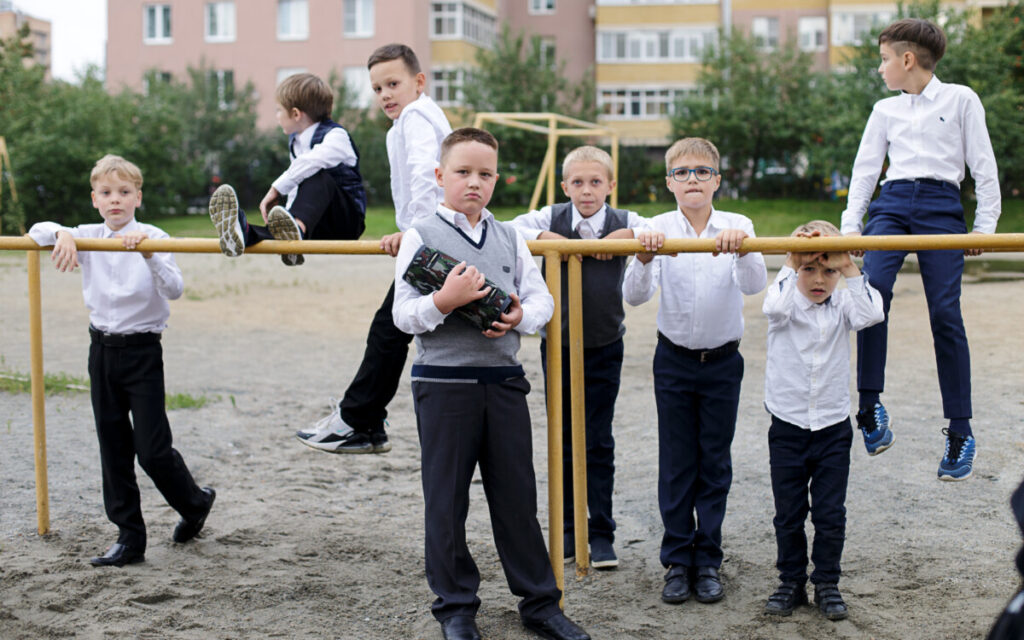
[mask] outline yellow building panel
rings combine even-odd
[[[855,47],[849,46],[831,46],[829,49],[829,67],[843,67],[849,64],[849,61],[856,51]]]
[[[737,11],[759,10],[762,11],[785,10],[822,10],[827,9],[830,5],[830,0],[732,0],[732,10]]]
[[[684,24],[719,24],[721,20],[721,8],[719,4],[707,5],[662,5],[640,6],[597,6],[596,23],[598,29],[619,26],[649,26],[668,27]]]
[[[597,121],[604,126],[615,129],[619,134],[621,144],[631,146],[641,146],[648,145],[655,146],[671,144],[671,123],[669,119],[647,120],[624,120],[604,119],[599,117]]]
[[[663,64],[597,64],[595,78],[597,85],[612,85],[662,84],[667,85],[692,84],[696,82],[701,65],[697,63],[667,63]]]
[[[497,0],[473,0],[471,3],[483,8],[488,9],[493,13],[496,13],[497,9]]]
[[[474,64],[477,51],[481,48],[464,40],[437,40],[431,42],[431,65],[460,65]]]
[[[839,9],[843,10],[866,11],[880,11],[887,10],[895,12],[897,9],[897,3],[890,0],[831,0],[828,5],[832,11]]]

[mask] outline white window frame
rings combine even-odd
[[[751,36],[755,40],[757,49],[761,51],[773,51],[779,48],[780,40],[780,19],[776,16],[757,16],[752,18],[751,23]]]
[[[375,30],[375,0],[343,0],[342,7],[342,33],[347,38],[369,38],[374,36]],[[352,24],[350,29],[350,16]]]
[[[632,29],[628,30],[616,29],[602,30],[597,32],[597,62],[602,64],[633,63],[700,63],[706,48],[714,45],[717,39],[717,28],[713,25],[670,29]]]
[[[699,93],[697,86],[683,86],[667,87],[660,85],[656,86],[599,86],[597,105],[599,118],[606,120],[661,120],[672,117],[675,111],[676,102],[684,96]]]
[[[831,17],[831,46],[853,46],[861,43],[864,37],[872,28],[889,23],[895,15],[892,11],[863,12],[848,12],[834,12]]]
[[[555,69],[557,66],[557,42],[555,36],[540,36],[539,40],[540,60],[542,65],[547,68]]]
[[[308,0],[277,0],[277,23],[276,30],[278,41],[292,41],[307,40],[309,36],[309,5]],[[284,8],[288,6],[288,25],[284,24],[282,19]],[[282,30],[286,25],[291,29],[286,32]],[[295,25],[290,23],[295,20]]]
[[[439,106],[461,106],[464,101],[463,87],[467,76],[465,67],[451,66],[441,66],[431,69],[429,86],[431,96]]]
[[[528,0],[528,13],[531,15],[549,15],[556,12],[556,0]]]
[[[234,42],[236,38],[236,20],[235,1],[206,2],[204,9],[204,33],[205,41],[211,43]],[[219,33],[211,33],[211,29],[215,27]]]
[[[227,84],[226,79],[230,77],[233,94],[235,86],[233,70],[229,69],[222,69],[220,70],[212,70],[208,71],[208,80],[216,85],[218,101],[218,107],[222,110],[226,110],[233,107],[234,95],[231,96],[230,102],[227,95]]]
[[[367,108],[372,107],[375,103],[376,98],[372,88],[369,76],[369,71],[365,65],[343,67],[343,81],[346,87],[349,91],[354,92],[356,105],[360,108]]]
[[[828,20],[826,16],[803,16],[798,19],[798,36],[799,47],[802,51],[809,52],[823,52],[827,50],[828,42]]]
[[[143,44],[169,44],[173,42],[172,21],[172,9],[170,4],[164,3],[152,3],[143,5]],[[149,35],[151,25],[154,36]]]
[[[430,40],[463,40],[481,47],[490,48],[495,40],[497,19],[493,12],[475,4],[463,0],[459,1],[430,2]]]

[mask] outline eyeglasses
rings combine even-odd
[[[675,180],[681,182],[685,182],[689,180],[691,173],[699,181],[707,181],[713,178],[719,172],[713,168],[706,166],[701,166],[693,168],[680,167],[669,171],[668,176],[670,176]]]

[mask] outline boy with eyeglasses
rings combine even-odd
[[[735,429],[744,363],[738,350],[743,331],[743,296],[759,293],[766,285],[766,269],[762,254],[741,252],[743,239],[755,236],[752,221],[743,215],[715,210],[711,201],[720,184],[719,153],[714,144],[702,138],[684,138],[672,145],[666,153],[667,185],[675,197],[678,209],[655,216],[649,223],[653,231],[640,231],[636,238],[649,247],[649,234],[660,232],[670,238],[715,238],[716,253],[687,253],[676,255],[638,254],[626,271],[623,287],[624,299],[634,307],[652,298],[660,285],[661,293],[657,319],[658,341],[653,364],[659,435],[659,473],[658,496],[664,529],[660,558],[667,570],[662,601],[678,605],[690,597],[692,584],[697,601],[711,604],[725,596],[718,571],[722,563],[721,530],[732,475],[730,449]]]

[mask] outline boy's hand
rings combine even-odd
[[[964,256],[978,256],[983,253],[983,249],[978,248],[976,249],[964,249]],[[978,231],[971,231],[970,234],[978,234],[983,233]]]
[[[863,257],[864,253],[864,250],[852,250],[848,253],[854,257]],[[850,232],[843,235],[848,236],[858,236],[856,237],[862,236],[862,232]]]
[[[830,252],[822,254],[821,262],[825,267],[836,269],[846,278],[856,277],[861,275],[860,270],[852,260],[848,252]]]
[[[51,254],[51,259],[54,263],[57,270],[63,272],[71,271],[79,266],[77,259],[77,247],[74,239],[71,234],[65,231],[58,231],[56,235],[56,239],[53,250]]]
[[[271,187],[267,193],[261,201],[259,206],[262,217],[265,224],[267,223],[267,218],[269,210],[274,206],[275,202],[279,199],[281,195],[276,188]]]
[[[797,272],[802,266],[816,261],[826,255],[824,252],[791,252],[787,254],[787,259],[785,264]],[[807,238],[811,238],[820,237],[821,233],[820,230],[815,230],[809,233],[805,232],[796,233],[794,237]]]
[[[568,240],[567,237],[555,232],[549,231],[541,231],[536,238],[538,240]],[[561,254],[561,261],[565,262],[573,255],[581,262],[583,257],[581,254]]]
[[[433,294],[433,300],[436,307],[440,312],[446,315],[470,302],[484,297],[491,291],[491,287],[484,288],[485,282],[485,276],[474,266],[467,266],[466,262],[462,261],[452,269],[446,277],[442,288]]]
[[[718,234],[715,239],[715,250],[712,255],[716,256],[720,253],[736,253],[741,256],[746,255],[747,251],[741,251],[740,248],[744,239],[748,237],[747,233],[739,229],[725,229]]]
[[[380,248],[393,257],[396,257],[399,251],[403,234],[403,232],[398,232],[396,233],[383,236],[381,240]]]
[[[148,236],[145,232],[139,231],[130,231],[124,233],[122,236],[122,244],[126,249],[133,250],[137,247],[138,243],[148,238]],[[153,256],[153,252],[140,252],[143,257],[148,260]]]
[[[635,236],[640,242],[646,251],[637,253],[635,258],[645,265],[655,258],[655,252],[663,247],[665,239],[665,233],[658,231],[641,231]],[[669,254],[673,256],[678,254]]]
[[[502,336],[519,324],[522,320],[523,312],[519,297],[514,293],[509,293],[512,303],[507,312],[500,315],[499,320],[492,323],[492,329],[485,330],[483,333],[487,338],[497,338]]]

